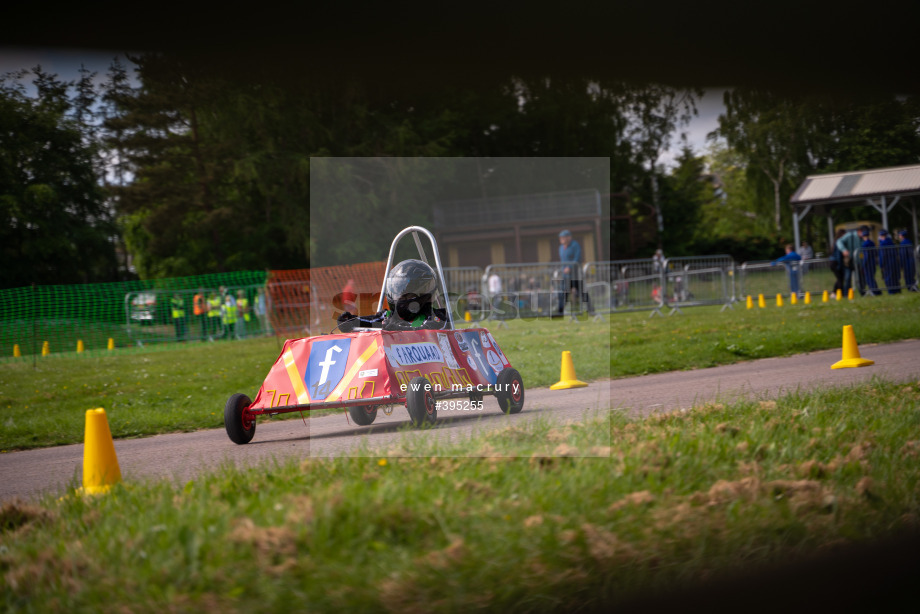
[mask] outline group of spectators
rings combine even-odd
[[[193,297],[191,309],[192,324],[197,323],[198,332],[197,339],[203,341],[214,341],[220,339],[241,339],[249,335],[263,333],[269,330],[267,321],[266,298],[264,289],[259,287],[252,298],[252,290],[240,289],[234,290],[221,286],[219,290],[199,288]],[[185,295],[176,292],[171,299],[171,317],[175,328],[177,340],[182,341],[188,339],[189,310],[187,308]]]
[[[863,225],[855,230],[847,231],[840,229],[836,233],[830,267],[835,276],[834,293],[838,290],[847,295],[853,286],[853,277],[855,272],[860,294],[881,295],[876,279],[876,270],[880,266],[885,287],[889,294],[901,293],[901,277],[903,273],[905,289],[917,292],[916,265],[913,245],[904,229],[898,232],[900,242],[896,244],[886,229],[879,230],[879,246],[871,239],[869,226]],[[785,246],[785,255],[773,261],[771,265],[783,264],[788,270],[791,293],[799,294],[799,280],[808,262],[815,255],[807,243],[803,241],[800,254],[791,243]]]
[[[879,234],[880,241],[878,247],[870,237],[870,228],[864,224],[856,230],[847,232],[838,231],[833,255],[837,280],[834,289],[840,288],[846,294],[852,286],[853,275],[859,266],[857,277],[860,294],[881,294],[876,281],[876,269],[880,265],[885,287],[889,294],[901,293],[901,277],[902,271],[907,291],[918,291],[916,276],[916,266],[912,242],[908,237],[907,231],[903,229],[898,232],[900,242],[896,244],[886,229],[880,229]]]

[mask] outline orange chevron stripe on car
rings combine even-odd
[[[283,354],[283,361],[295,393],[299,404],[308,404],[310,399],[304,383],[303,379],[295,362],[292,350],[289,346]]]

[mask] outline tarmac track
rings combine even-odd
[[[253,442],[242,446],[233,444],[222,429],[114,441],[122,477],[127,481],[172,477],[178,484],[194,478],[200,471],[230,463],[245,466],[273,458],[333,457],[360,453],[382,455],[404,437],[435,437],[442,441],[462,441],[474,432],[495,429],[540,418],[563,422],[617,410],[638,416],[684,408],[711,401],[726,402],[739,399],[773,399],[787,392],[870,381],[874,376],[895,381],[920,381],[920,339],[888,344],[859,346],[862,357],[876,361],[872,367],[832,370],[829,366],[841,358],[839,349],[785,357],[765,359],[706,369],[665,373],[592,383],[589,387],[559,391],[527,389],[523,413],[510,417],[499,413],[494,398],[486,397],[483,411],[440,411],[436,428],[419,431],[405,429],[409,418],[405,408],[397,406],[389,417],[381,411],[371,427],[355,427],[339,414],[300,420],[260,420]],[[83,444],[0,454],[0,501],[37,499],[42,493],[60,493],[73,480],[81,480]]]

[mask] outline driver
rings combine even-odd
[[[337,318],[341,332],[348,332],[357,326],[379,328],[386,330],[443,329],[447,323],[447,314],[445,309],[433,308],[431,299],[437,290],[438,284],[437,276],[431,266],[419,260],[409,259],[401,262],[391,269],[386,281],[385,294],[388,308],[372,316],[357,316],[346,311]]]

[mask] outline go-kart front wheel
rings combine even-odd
[[[524,386],[520,373],[514,368],[509,367],[504,369],[498,374],[496,384],[497,389],[496,395],[501,411],[507,414],[515,414],[522,411],[524,403]]]
[[[256,423],[254,417],[251,416],[247,410],[251,403],[250,398],[244,394],[238,393],[232,395],[227,402],[224,413],[225,427],[229,437],[235,444],[246,444],[252,440],[256,429]]]
[[[356,425],[365,426],[372,424],[376,418],[377,412],[377,406],[365,405],[367,406],[349,406],[347,409],[352,420]]]
[[[412,379],[406,392],[407,409],[413,426],[420,427],[426,424],[432,424],[436,421],[437,417],[436,401],[435,401],[430,382],[423,376],[419,376]]]

